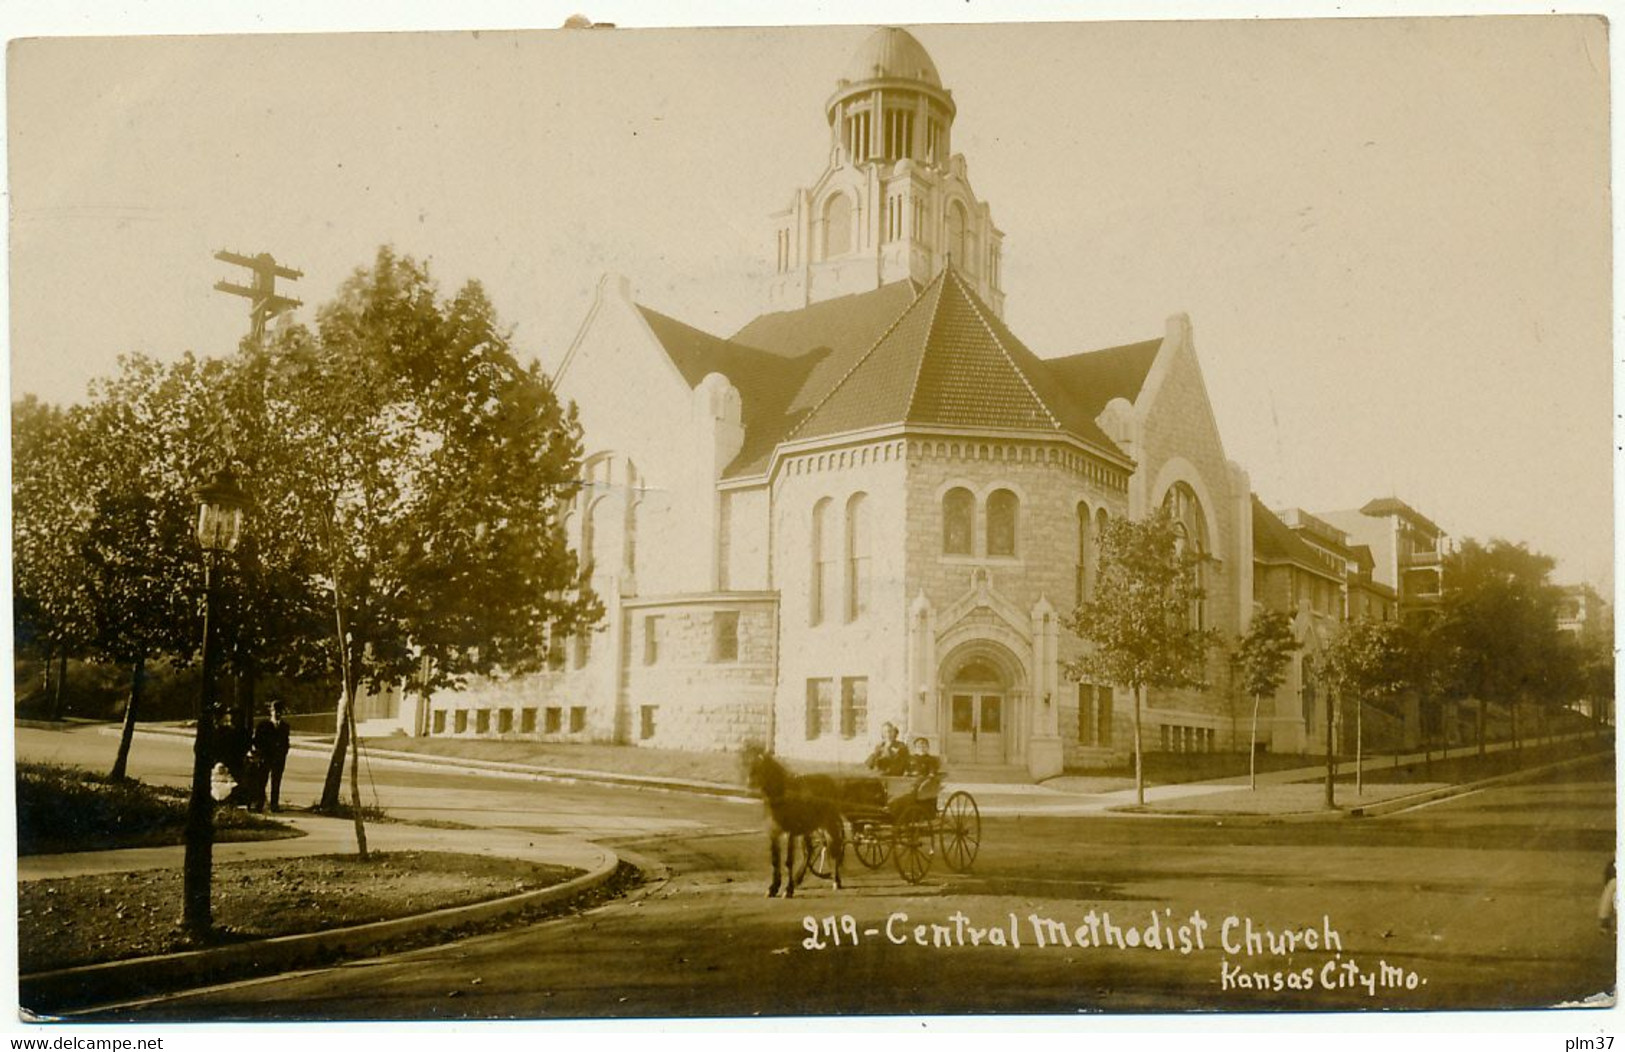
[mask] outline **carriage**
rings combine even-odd
[[[940,775],[923,778],[867,778],[842,780],[839,784],[839,804],[846,840],[863,866],[876,871],[891,858],[899,874],[912,885],[926,878],[937,856],[956,874],[970,871],[982,841],[979,809],[971,794],[957,789],[942,799]],[[805,866],[820,877],[828,878],[833,871],[829,833],[819,827],[806,835]]]

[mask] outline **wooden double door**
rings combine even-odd
[[[946,738],[946,758],[950,767],[955,764],[1004,764],[1007,758],[1006,733],[1009,717],[1007,696],[1004,691],[954,690],[949,694],[948,732]]]

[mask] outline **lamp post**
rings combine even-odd
[[[202,648],[202,679],[197,710],[193,774],[186,827],[183,879],[183,925],[194,934],[204,934],[212,928],[210,892],[212,861],[212,810],[211,781],[214,713],[214,649],[211,645],[211,621],[216,563],[220,555],[234,552],[241,537],[245,498],[229,468],[216,473],[209,483],[193,491],[199,506],[196,533],[204,558],[205,590]]]

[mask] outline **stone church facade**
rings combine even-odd
[[[607,276],[555,379],[560,395],[578,405],[589,456],[569,531],[607,608],[600,631],[555,642],[549,672],[432,697],[410,722],[418,734],[526,736],[715,751],[758,740],[791,757],[861,761],[887,720],[930,742],[954,770],[1003,768],[1035,779],[1121,760],[1132,748],[1129,695],[1065,679],[1061,665],[1083,646],[1060,621],[1094,587],[1096,538],[1104,521],[1168,506],[1203,557],[1203,623],[1229,637],[1244,630],[1253,607],[1252,498],[1245,473],[1225,457],[1187,318],[1176,314],[1157,337],[1134,344],[1040,360],[1003,324],[1002,235],[969,184],[965,157],[951,153],[955,105],[923,47],[903,29],[880,29],[865,42],[825,107],[831,145],[826,170],[770,222],[778,259],[765,293],[768,311],[725,338],[639,305],[627,280]],[[1207,691],[1153,692],[1145,716],[1147,748],[1186,752],[1231,748],[1236,719],[1217,657]]]

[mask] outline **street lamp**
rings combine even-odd
[[[212,928],[210,892],[212,861],[212,804],[211,787],[214,699],[213,650],[211,643],[211,620],[216,562],[222,554],[234,552],[241,537],[245,497],[229,468],[217,472],[209,483],[193,491],[199,506],[196,534],[204,556],[205,590],[201,665],[202,679],[197,710],[193,776],[185,833],[183,925],[194,934],[204,934]]]

